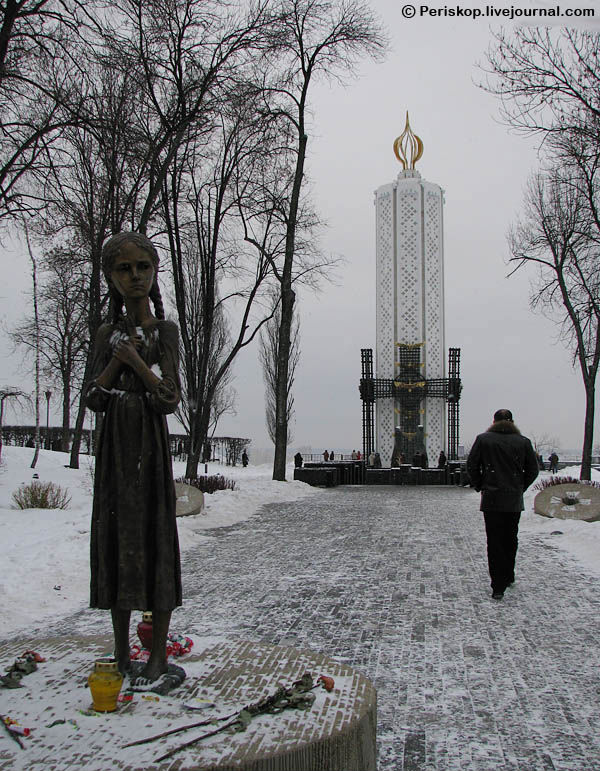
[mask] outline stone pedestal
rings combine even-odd
[[[288,709],[279,714],[255,716],[244,733],[220,733],[200,742],[156,766],[181,770],[214,771],[376,771],[376,692],[370,681],[353,669],[312,651],[240,641],[221,642],[196,640],[192,653],[181,660],[188,676],[182,685],[164,698],[135,693],[134,700],[113,714],[85,714],[92,703],[86,681],[94,660],[110,650],[111,637],[22,641],[17,648],[0,650],[0,660],[7,663],[29,648],[39,651],[48,660],[23,680],[24,687],[13,690],[0,689],[0,712],[35,730],[24,739],[25,751],[8,738],[0,743],[0,769],[39,771],[88,768],[136,771],[155,767],[155,760],[171,749],[215,727],[195,728],[140,746],[124,748],[127,743],[208,718],[237,711],[272,694],[279,685],[289,686],[306,672],[335,678],[334,691],[315,690],[316,700],[308,711]],[[183,704],[199,697],[215,703],[215,709],[198,712],[185,711]]]

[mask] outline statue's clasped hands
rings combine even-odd
[[[122,363],[134,368],[142,361],[139,353],[143,344],[143,340],[140,334],[129,335],[129,338],[119,340],[114,349],[114,355],[116,359]]]

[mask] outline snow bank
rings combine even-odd
[[[585,571],[600,576],[600,522],[591,523],[575,520],[561,520],[544,517],[535,513],[532,507],[537,491],[534,484],[524,495],[525,510],[521,519],[520,532],[536,534],[552,537],[552,543],[568,552],[580,565]],[[579,478],[580,469],[577,465],[560,470],[556,476]],[[592,480],[600,482],[600,471],[592,470]],[[536,482],[552,476],[549,472],[541,472]],[[559,530],[561,535],[551,535]]]

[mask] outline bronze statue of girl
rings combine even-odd
[[[140,676],[153,682],[167,671],[166,644],[172,610],[182,603],[179,551],[175,511],[176,502],[165,414],[174,412],[180,400],[180,384],[178,370],[178,330],[175,324],[166,320],[157,279],[159,259],[155,247],[146,236],[132,231],[113,235],[105,244],[102,253],[102,268],[110,289],[111,319],[99,328],[95,341],[92,377],[87,393],[87,405],[91,410],[104,413],[96,454],[91,540],[91,607],[111,609],[115,643],[115,655],[122,674],[130,669],[129,631],[131,609],[151,610],[153,614],[153,644],[150,657]],[[150,298],[153,302],[155,316],[151,311]]]

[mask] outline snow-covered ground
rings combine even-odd
[[[558,530],[563,534],[553,541],[553,545],[563,549],[572,555],[588,573],[600,575],[600,522],[589,523],[584,521],[551,519],[537,515],[533,510],[533,503],[537,491],[534,486],[542,479],[551,477],[550,472],[541,472],[535,483],[524,495],[525,510],[521,518],[520,531],[524,531],[542,534],[550,534]],[[565,477],[579,478],[580,470],[578,466],[561,469],[556,476]],[[592,469],[592,480],[600,483],[600,471]]]
[[[2,637],[8,637],[86,607],[88,602],[89,570],[89,524],[92,501],[92,476],[88,457],[82,456],[80,470],[67,469],[68,455],[41,450],[36,470],[29,468],[34,452],[30,449],[4,446],[0,468],[0,617],[2,621]],[[202,514],[178,519],[181,551],[192,548],[206,538],[204,530],[223,527],[251,518],[264,503],[294,500],[311,495],[321,494],[321,490],[299,482],[273,482],[271,466],[227,467],[209,463],[209,474],[220,473],[235,480],[238,489],[221,491],[205,496],[206,507]],[[573,555],[588,572],[600,573],[600,523],[547,519],[533,513],[534,490],[529,490],[525,495],[526,510],[522,518],[521,530],[548,535],[558,529],[564,534],[553,542]],[[19,510],[13,505],[12,494],[23,483],[29,484],[35,472],[42,481],[52,481],[68,489],[72,500],[67,510]],[[175,476],[184,475],[184,463],[175,463]],[[561,470],[561,475],[578,476],[578,468]],[[289,467],[287,476],[290,481],[294,474]],[[600,480],[600,472],[594,472],[594,478]]]
[[[67,468],[68,454],[41,450],[36,469],[30,468],[34,450],[4,445],[0,467],[0,617],[2,621],[0,637],[5,638],[86,607],[89,599],[89,530],[91,513],[93,480],[90,465],[93,459],[81,455],[79,471]],[[199,515],[178,518],[180,545],[182,552],[205,540],[204,530],[228,526],[252,517],[262,504],[279,501],[290,501],[320,493],[319,489],[297,481],[277,482],[272,480],[272,466],[225,467],[219,464],[208,464],[208,474],[220,474],[235,481],[237,489],[220,491],[205,496],[205,510]],[[23,483],[30,484],[35,473],[41,481],[51,481],[68,490],[71,500],[67,510],[30,509],[22,510],[16,508],[11,494]],[[185,464],[176,462],[174,468],[175,477],[184,476]],[[291,466],[287,471],[288,480],[294,479]]]

